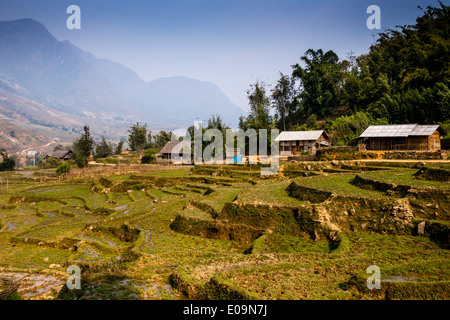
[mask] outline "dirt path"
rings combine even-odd
[[[21,153],[24,153],[32,149],[35,150],[37,149],[49,147],[50,145],[55,143],[55,141],[51,141],[53,142],[50,142],[44,145],[32,147],[29,147],[21,151]]]

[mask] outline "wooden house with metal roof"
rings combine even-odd
[[[75,158],[75,155],[73,151],[72,150],[62,149],[63,150],[58,150],[54,151],[51,155],[47,155],[45,158],[45,159],[50,158],[54,158],[59,159],[65,161],[67,161]]]
[[[314,130],[312,131],[284,131],[279,134],[279,136],[274,140],[279,142],[280,156],[287,156],[300,155],[304,152],[309,151],[313,154],[319,149],[330,146],[330,140],[327,134],[324,130]]]
[[[183,156],[183,149],[188,148],[187,150],[190,150],[191,145],[190,141],[168,141],[164,146],[159,153],[161,156],[163,160],[172,160],[172,155],[173,153],[178,154],[181,156],[179,157]]]
[[[366,150],[399,150],[436,151],[441,149],[441,137],[447,133],[438,125],[401,124],[397,125],[371,125],[356,139],[365,143]]]

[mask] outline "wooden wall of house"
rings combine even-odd
[[[305,146],[307,146],[309,151],[310,150],[315,141],[287,141],[280,141],[280,151],[288,152],[292,155],[300,155],[302,151],[304,151]],[[285,150],[285,147],[288,147],[287,150]]]
[[[320,147],[316,148],[313,148],[314,144],[318,143],[318,144],[323,141],[328,141],[326,142],[330,143],[329,139],[326,139],[323,134],[316,140],[311,140],[289,141],[280,141],[279,148],[280,146],[280,154],[285,155],[289,153],[293,155],[301,155],[301,152],[305,151],[305,146],[307,146],[307,150],[312,151],[314,154],[317,149],[320,149]],[[289,150],[285,150],[284,146],[287,146]]]
[[[325,141],[329,143],[330,142],[328,138],[327,140],[323,134],[322,134],[317,141],[319,143]]]
[[[401,150],[434,151],[441,149],[440,138],[440,134],[437,130],[433,134],[428,137],[416,136],[409,137],[405,138],[388,138],[390,137],[382,138],[384,137],[369,138],[366,146],[367,150]]]
[[[442,149],[441,148],[441,136],[439,132],[437,131],[436,130],[433,134],[428,137],[428,148],[430,151],[434,151]]]
[[[405,150],[411,150],[424,151],[428,150],[428,137],[416,136],[412,136],[414,137],[408,137],[407,140],[407,149]]]
[[[309,150],[314,142],[304,141],[285,141],[283,145],[289,147],[289,151],[290,151],[292,155],[300,155],[302,151],[304,151],[305,146],[308,146],[308,150]]]
[[[386,138],[375,137],[371,138],[368,138],[367,146],[367,150],[391,150],[392,148],[391,138]]]

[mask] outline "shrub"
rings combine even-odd
[[[119,158],[115,157],[108,157],[102,160],[103,165],[104,164],[118,164],[119,162]]]
[[[5,157],[3,161],[1,162],[0,163],[0,171],[11,171],[14,169],[15,165],[15,161],[13,158],[9,157]]]
[[[59,165],[56,170],[56,173],[59,175],[64,175],[68,173],[69,173],[69,172],[71,168],[70,164],[66,163],[62,163],[64,164]]]
[[[77,154],[75,158],[75,162],[78,167],[81,168],[87,167],[88,163],[88,159],[79,154]]]
[[[446,133],[446,135],[441,138],[448,139],[450,138],[450,120],[447,120],[443,122],[439,122],[439,124]]]
[[[156,151],[152,149],[148,149],[146,150],[145,151],[143,158],[142,156],[141,163],[143,164],[147,164],[153,162],[156,156]]]
[[[55,168],[59,166],[62,162],[60,159],[51,157],[49,157],[45,159],[41,159],[39,163],[39,167],[43,169]]]
[[[328,124],[327,130],[330,134],[331,144],[341,146],[348,145],[352,139],[356,138],[370,125],[389,124],[385,119],[374,119],[370,114],[363,112],[357,112],[351,115],[338,117]]]

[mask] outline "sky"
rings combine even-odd
[[[417,17],[422,14],[418,7],[439,6],[438,0],[318,0],[312,1],[294,0],[81,0],[0,0],[0,21],[31,18],[43,23],[54,37],[60,40],[68,40],[85,51],[90,52],[99,58],[106,58],[122,64],[132,69],[144,80],[149,82],[161,77],[184,76],[214,83],[237,105],[246,111],[248,107],[246,92],[251,84],[259,80],[273,86],[279,77],[279,72],[291,75],[293,65],[300,62],[300,58],[309,49],[333,50],[341,58],[346,58],[350,52],[359,55],[367,52],[376,39],[378,33],[401,25],[414,24]],[[65,11],[69,5],[78,5],[81,10],[81,30],[69,30],[65,24],[70,15]],[[378,5],[381,12],[381,29],[368,29],[366,23],[371,14],[365,13],[370,5]],[[450,0],[442,0],[444,4],[449,5]]]

